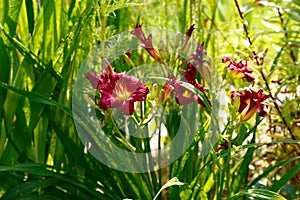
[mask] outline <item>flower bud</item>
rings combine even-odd
[[[150,93],[150,97],[149,95],[150,99],[155,99],[153,98],[158,97],[159,93],[158,86],[155,82],[152,86]]]
[[[234,98],[233,102],[233,106],[236,111],[238,111],[240,106],[240,96],[238,95],[237,94]]]

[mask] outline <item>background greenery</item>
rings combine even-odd
[[[299,86],[300,78],[299,56],[300,38],[300,4],[299,0],[283,1],[257,1],[243,0],[239,1],[244,20],[240,18],[235,2],[231,0],[181,0],[146,1],[64,0],[1,0],[0,6],[0,108],[0,196],[5,199],[153,199],[165,183],[170,180],[166,186],[175,185],[162,191],[156,198],[173,199],[238,199],[242,198],[263,199],[282,199],[279,193],[288,199],[298,199],[300,190],[299,180],[300,132],[299,128],[300,112]],[[183,33],[193,24],[197,26],[192,38],[200,43],[204,42],[204,46],[217,69],[226,82],[224,86],[225,92],[229,92],[230,86],[244,87],[243,82],[236,82],[225,78],[225,67],[221,60],[224,55],[238,60],[253,59],[253,51],[265,60],[262,66],[251,66],[257,78],[255,85],[272,94],[273,98],[269,100],[270,112],[264,121],[256,120],[242,124],[237,133],[235,144],[239,150],[234,151],[233,158],[228,159],[228,148],[216,156],[214,151],[203,158],[197,158],[196,143],[188,150],[189,156],[180,158],[169,167],[156,172],[135,174],[117,171],[107,167],[85,152],[74,125],[71,109],[73,86],[77,72],[89,52],[107,38],[121,32],[133,29],[137,23],[165,28]],[[168,121],[178,118],[176,110],[168,114]],[[249,45],[243,24],[245,24],[253,45]],[[228,166],[223,170],[218,164]],[[267,49],[267,54],[263,58],[262,53]]]

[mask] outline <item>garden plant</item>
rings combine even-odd
[[[0,198],[9,200],[22,199],[155,199],[201,199],[206,200],[264,199],[269,200],[300,199],[300,69],[299,65],[300,31],[300,0],[165,0],[159,1],[119,0],[1,0],[0,7]]]

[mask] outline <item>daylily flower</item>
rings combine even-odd
[[[238,96],[240,97],[240,102],[238,110],[239,113],[241,113],[241,121],[246,121],[250,119],[255,113],[259,113],[260,116],[264,116],[266,113],[267,112],[263,109],[264,107],[263,101],[269,97],[269,95],[265,95],[263,94],[263,90],[261,89],[257,92],[256,92],[248,89],[243,92],[235,91],[234,90],[231,94],[231,98],[234,99]]]
[[[194,81],[192,75],[189,74],[192,72],[186,72],[188,79],[184,78],[186,77],[182,78],[179,82],[173,75],[165,85],[164,88],[164,93],[169,96],[164,97],[165,101],[172,93],[175,94],[175,98],[177,103],[180,105],[185,105],[192,102],[195,102],[203,106],[205,106],[205,105],[201,99],[192,91],[183,86],[182,83],[187,82],[188,82],[196,87],[201,91],[203,92],[204,91],[204,87],[197,83],[195,79]]]
[[[182,82],[175,79],[175,77],[171,77],[164,87],[165,94],[168,95],[165,99],[173,93],[175,96],[176,102],[180,105],[184,105],[193,102],[198,102],[199,97],[191,91],[181,85],[182,83]]]
[[[99,76],[94,72],[88,72],[85,74],[86,78],[90,81],[93,87],[94,88],[99,90],[101,96],[98,103],[100,108],[106,110],[109,108],[114,108],[119,107],[124,114],[128,115],[132,115],[134,110],[134,102],[139,101],[145,101],[146,97],[150,90],[144,85],[143,85],[141,81],[131,76],[127,76],[125,72],[121,73],[115,73],[112,68],[110,64],[107,60],[104,60],[104,64],[107,68],[101,72],[103,73]]]
[[[253,82],[255,78],[252,75],[251,77],[252,70],[249,69],[247,65],[247,62],[239,61],[241,62],[237,63],[230,58],[226,57],[225,56],[222,60],[223,63],[230,62],[230,63],[227,68],[228,70],[232,70],[233,77],[238,78],[247,78],[245,79],[249,82]]]
[[[203,42],[202,44],[198,44],[196,50],[189,56],[188,56],[186,60],[181,63],[181,67],[182,66],[188,62],[189,62],[198,69],[200,69],[197,71],[199,71],[201,76],[204,80],[208,81],[211,79],[211,75],[210,68],[206,65],[203,63],[208,63],[208,65],[210,64],[209,61],[204,58],[204,54],[205,56],[207,53],[205,49],[203,47]]]
[[[184,42],[181,48],[182,51],[186,46],[191,36],[193,31],[194,31],[195,27],[195,24],[193,24],[186,32],[186,37]]]
[[[150,55],[153,58],[157,61],[162,64],[165,64],[163,60],[162,59],[161,54],[153,47],[152,40],[152,34],[149,35],[147,39],[142,29],[142,25],[141,24],[137,24],[135,29],[129,32],[134,35],[141,41],[141,45],[140,46],[144,48]]]
[[[124,72],[124,75],[119,77],[121,78],[116,81],[117,82],[111,82],[107,83],[104,87],[100,89],[101,99],[100,97],[99,104],[100,108],[104,109],[105,110],[108,108],[114,108],[119,107],[124,114],[128,115],[132,115],[134,110],[134,102],[139,101],[143,101],[145,100],[148,93],[149,93],[149,89],[144,85],[143,85],[141,81],[133,77],[129,76],[127,76]]]
[[[176,86],[174,91],[175,95],[176,102],[180,105],[185,105],[192,102],[195,102],[205,107],[205,105],[201,99],[194,93],[180,84],[180,85]]]
[[[190,63],[189,64],[188,62],[187,69],[179,71],[182,73],[185,73],[185,77],[184,75],[183,80],[188,82],[193,85],[197,88],[202,92],[204,92],[205,89],[204,88],[201,84],[198,83],[196,78],[198,70]]]
[[[201,65],[205,62],[209,62],[208,61],[204,59],[204,55],[208,54],[207,53],[205,49],[203,47],[203,42],[202,44],[198,44],[196,49],[195,52],[194,52],[189,56],[187,58],[181,65],[185,64],[186,63],[191,60],[193,60],[193,65],[197,66]]]

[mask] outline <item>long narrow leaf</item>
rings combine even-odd
[[[292,178],[297,174],[300,172],[300,162],[299,162],[290,169],[286,172],[287,173],[283,175],[280,180],[276,181],[275,182],[270,188],[270,190],[277,192],[275,191],[277,191]]]
[[[35,101],[44,104],[57,107],[58,108],[62,110],[70,116],[73,116],[71,110],[67,107],[56,102],[38,93],[25,91],[9,85],[5,83],[1,82],[0,83],[0,87],[2,87],[8,89],[21,95],[33,101]]]

